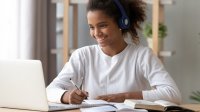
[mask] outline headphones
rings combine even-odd
[[[118,19],[118,24],[121,29],[128,29],[130,26],[130,22],[129,18],[126,13],[124,9],[119,0],[113,0],[118,8],[119,8],[119,10],[121,14],[121,16],[119,20]]]

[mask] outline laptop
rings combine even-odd
[[[0,60],[0,91],[1,89],[0,96],[0,107],[23,109],[33,110],[46,111],[64,110],[81,108],[86,107],[97,106],[95,105],[91,105],[83,104],[77,105],[67,104],[49,103],[47,99],[46,91],[43,73],[42,65],[41,61],[37,60]]]

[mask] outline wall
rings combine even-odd
[[[79,28],[78,26],[79,30],[78,28],[79,32],[79,45],[78,43],[79,47],[81,47],[87,45],[95,44],[95,41],[92,39],[91,38],[89,34],[89,27],[87,23],[86,14],[86,5],[79,5],[79,18],[80,16],[79,21]]]
[[[180,89],[182,93],[183,101],[186,102],[191,102],[190,98],[189,100],[189,95],[190,97],[192,91],[200,90],[200,80],[199,82],[200,76],[200,24],[200,13],[198,13],[200,9],[199,7],[200,1],[198,0],[176,0],[176,4],[174,5],[169,5],[165,7],[165,16],[166,20],[165,20],[169,30],[168,34],[169,34],[165,41],[165,46],[166,50],[175,50],[176,52],[177,53],[173,56],[165,59],[165,64],[167,69],[175,80]]]
[[[200,90],[200,80],[199,82],[200,76],[200,21],[199,23],[200,17],[200,13],[197,12],[200,10],[199,3],[200,5],[200,0],[175,0],[177,4],[171,5],[166,5],[165,8],[165,22],[168,28],[168,35],[165,39],[165,44],[164,46],[165,50],[169,50],[176,51],[175,55],[171,57],[165,58],[165,64],[166,68],[169,72],[176,82],[182,94],[183,100],[185,102],[191,102],[190,98],[189,100],[189,95],[190,97],[192,91]],[[81,47],[87,45],[94,44],[94,42],[89,35],[89,31],[87,23],[86,16],[85,5],[79,5],[79,32],[78,30],[79,38],[79,47]],[[146,21],[151,21],[151,6],[148,6],[148,10],[147,12],[148,16],[148,20]]]

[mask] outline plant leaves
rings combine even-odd
[[[191,94],[190,99],[200,102],[200,91],[195,91],[197,92],[192,92],[192,96]]]

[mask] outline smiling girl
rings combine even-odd
[[[89,0],[87,7],[87,19],[89,27],[89,31],[92,38],[96,40],[97,45],[86,46],[78,49],[72,54],[69,60],[59,74],[47,88],[47,92],[49,101],[66,103],[79,104],[87,97],[89,99],[99,99],[114,102],[122,102],[126,99],[142,99],[151,101],[160,100],[165,100],[179,104],[181,100],[181,95],[175,83],[158,58],[155,56],[150,48],[142,46],[139,42],[139,38],[136,32],[140,29],[140,25],[145,19],[145,5],[142,0]],[[123,39],[130,35],[132,41],[131,45]],[[73,83],[70,83],[70,79],[81,88],[81,90],[74,87]]]

